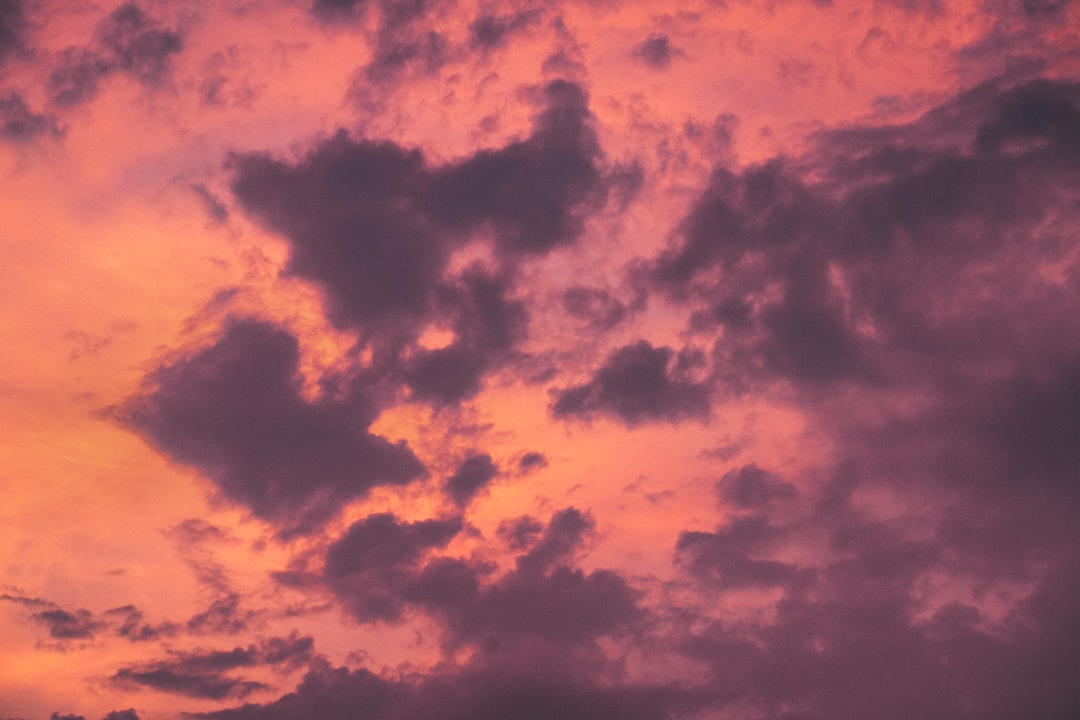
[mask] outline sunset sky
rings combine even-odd
[[[1080,9],[1068,0],[566,0],[554,2],[459,0],[0,0],[0,720],[952,720],[1073,719],[1080,702]]]

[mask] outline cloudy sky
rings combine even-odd
[[[563,0],[556,2],[461,0],[0,0],[0,720],[445,720],[1066,719],[1080,706],[1080,319],[1080,6],[1063,0]]]

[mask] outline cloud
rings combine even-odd
[[[464,507],[498,475],[498,469],[489,454],[478,454],[466,458],[454,473],[446,481],[444,486],[447,492],[459,507]]]
[[[498,150],[486,150],[452,164],[430,169],[418,150],[407,150],[389,142],[353,141],[343,130],[321,144],[296,167],[260,155],[235,156],[233,189],[245,210],[290,241],[291,252],[286,272],[317,282],[327,290],[333,319],[340,324],[368,325],[422,316],[461,232],[467,234],[489,224],[496,233],[496,247],[508,258],[545,252],[575,240],[581,230],[580,213],[602,192],[598,145],[590,125],[585,93],[575,84],[555,80],[544,89],[547,107],[537,118],[533,136]]]
[[[365,10],[371,0],[314,0],[311,10],[319,18],[325,20],[346,19]]]
[[[717,482],[717,492],[722,500],[740,509],[761,510],[765,508],[774,500],[793,497],[796,493],[795,488],[774,475],[753,464],[749,464],[728,472]]]
[[[682,50],[671,45],[669,38],[662,34],[653,34],[634,48],[634,55],[647,65],[656,70],[666,70],[670,65],[673,58],[684,54]]]
[[[47,87],[52,102],[59,107],[74,106],[90,99],[96,95],[99,82],[112,71],[112,66],[108,60],[90,49],[79,47],[69,47],[60,52],[56,63],[47,80]]]
[[[243,209],[290,242],[286,274],[315,282],[325,291],[329,318],[338,326],[358,328],[376,349],[381,367],[407,384],[416,400],[438,405],[455,404],[478,393],[485,375],[509,361],[517,344],[526,339],[528,315],[524,303],[510,296],[519,263],[574,242],[581,233],[584,215],[604,201],[608,191],[584,90],[570,82],[554,81],[543,89],[545,107],[537,117],[531,137],[496,150],[484,150],[453,163],[431,168],[421,153],[387,142],[351,139],[343,130],[317,145],[308,156],[293,166],[258,153],[233,156],[234,191]],[[448,268],[453,251],[482,236],[489,229],[500,266],[493,270],[475,264],[455,273]],[[429,322],[452,329],[453,343],[433,350],[416,344],[422,327]]]
[[[462,530],[461,519],[428,520],[412,523],[400,521],[391,514],[375,514],[354,523],[345,534],[327,549],[323,577],[337,595],[357,619],[366,622],[379,620],[390,621],[399,620],[403,611],[408,588],[415,580],[422,555],[429,550],[443,547]]]
[[[232,676],[228,673],[243,668],[270,666],[292,669],[307,663],[312,657],[313,641],[312,637],[302,637],[294,633],[287,637],[271,638],[249,646],[217,651],[171,651],[168,659],[145,662],[121,668],[111,676],[111,682],[121,688],[143,687],[189,697],[219,700],[227,698],[241,698],[257,690],[268,689],[265,684]]]
[[[589,382],[557,391],[551,407],[552,414],[558,418],[576,417],[588,418],[597,413],[613,416],[630,425],[654,421],[677,422],[688,419],[705,419],[709,416],[710,405],[707,387],[679,377],[679,368],[671,363],[676,354],[668,347],[655,348],[645,340],[618,349],[611,354]]]
[[[483,646],[488,654],[523,647],[563,648],[572,652],[594,650],[597,638],[629,631],[642,617],[635,592],[617,572],[600,569],[586,573],[572,566],[573,557],[595,530],[591,516],[572,507],[555,513],[545,527],[530,518],[519,518],[512,527],[504,525],[498,533],[515,549],[521,551],[513,570],[493,579],[494,567],[482,562],[434,555],[462,530],[460,518],[406,522],[388,514],[377,514],[353,524],[346,534],[328,548],[321,578],[353,616],[361,622],[400,621],[408,609],[424,611],[442,627],[442,643],[448,647]]]
[[[27,26],[26,10],[22,0],[0,0],[0,62],[4,61],[8,56],[24,49],[25,33]]]
[[[579,677],[523,678],[507,672],[485,669],[451,675],[440,675],[418,681],[384,679],[364,669],[351,670],[323,664],[312,668],[295,691],[267,705],[248,704],[243,707],[195,715],[208,720],[298,720],[316,715],[325,720],[340,720],[355,717],[356,708],[365,708],[365,716],[375,719],[392,717],[409,720],[436,715],[454,720],[478,717],[558,717],[567,720],[605,720],[610,717],[631,720],[658,720],[664,716],[661,707],[663,693],[651,688],[642,690],[599,686]]]
[[[54,117],[44,114],[39,114],[31,111],[22,95],[16,92],[10,92],[7,97],[0,97],[0,139],[16,142],[28,142],[39,136],[49,134],[60,137],[63,133]]]
[[[483,376],[488,370],[505,362],[512,348],[525,337],[528,317],[524,303],[507,298],[509,283],[504,279],[491,276],[475,266],[466,270],[456,284],[439,288],[436,292],[437,313],[454,331],[454,340],[446,347],[436,349],[416,348],[404,361],[402,371],[404,380],[415,398],[439,405],[453,404],[474,395],[480,390]]]
[[[278,524],[284,532],[309,532],[337,512],[346,501],[362,496],[377,484],[401,485],[424,475],[424,467],[407,446],[373,435],[366,429],[378,413],[373,403],[360,393],[343,400],[324,397],[311,402],[302,395],[298,373],[299,351],[296,338],[269,323],[234,319],[214,345],[154,371],[146,393],[131,400],[114,413],[166,455],[205,474],[227,498],[247,506],[258,517]]]
[[[521,456],[520,460],[518,461],[519,469],[522,473],[529,472],[548,466],[548,461],[546,456],[542,453],[535,451],[530,451]]]
[[[646,284],[669,299],[692,308],[690,329],[705,334],[721,332],[712,352],[713,382],[722,392],[742,393],[781,378],[808,392],[838,383],[905,384],[914,366],[945,368],[965,357],[1001,352],[1010,334],[1015,342],[1044,342],[1017,320],[1042,314],[1037,297],[1046,281],[1034,267],[1056,252],[1049,235],[1036,229],[1059,212],[1062,188],[1075,182],[1076,132],[1080,92],[1074,83],[1039,80],[1017,85],[994,81],[977,87],[909,125],[884,128],[854,128],[822,134],[805,160],[773,160],[739,171],[717,167],[708,186],[679,227],[674,243],[647,263]]]
[[[113,711],[107,714],[102,720],[139,720],[139,716],[134,709],[125,709],[127,710]]]
[[[536,540],[527,551],[518,556],[515,568],[493,582],[481,582],[486,570],[449,558],[435,559],[423,568],[409,589],[410,600],[440,620],[444,627],[447,645],[480,644],[488,653],[510,662],[517,649],[545,647],[557,654],[594,649],[598,638],[628,632],[641,618],[636,591],[615,571],[599,569],[586,573],[571,566],[573,556],[594,531],[595,524],[590,515],[569,507],[554,514],[539,537],[527,518],[502,532],[520,547]]]
[[[608,330],[621,322],[628,317],[630,309],[623,303],[606,290],[581,286],[573,286],[564,291],[562,298],[564,308],[567,313],[586,322],[590,327],[599,330]]]
[[[59,608],[34,613],[31,618],[46,625],[49,629],[49,633],[51,637],[58,640],[87,639],[93,638],[97,632],[103,628],[104,624],[94,618],[93,614],[89,610],[79,609],[72,613]]]
[[[469,44],[472,49],[481,51],[485,54],[505,46],[511,36],[523,31],[539,22],[542,16],[541,10],[535,9],[528,9],[504,14],[484,14],[479,16],[469,24]]]
[[[73,106],[89,100],[97,94],[99,82],[117,72],[127,73],[147,87],[160,87],[168,80],[174,59],[183,49],[183,38],[178,32],[161,28],[137,3],[127,2],[114,10],[97,25],[92,42],[87,46],[70,46],[60,51],[56,63],[47,80],[47,87],[53,103],[61,107]]]

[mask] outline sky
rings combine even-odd
[[[1080,5],[1063,0],[576,0],[497,2],[478,0],[0,0],[0,715],[0,720],[830,720],[1072,718],[1080,702],[1080,329]]]

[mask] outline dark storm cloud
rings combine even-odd
[[[709,388],[679,377],[674,351],[667,347],[655,348],[644,340],[614,351],[589,382],[559,390],[551,406],[552,415],[561,418],[574,417],[587,418],[595,414],[604,414],[616,417],[630,425],[653,421],[677,422],[688,419],[706,419],[710,411]]]
[[[22,95],[16,92],[11,92],[5,97],[0,97],[0,139],[15,142],[26,142],[42,135],[48,134],[59,136],[63,134],[55,118],[49,115],[36,113],[31,110]]]
[[[294,635],[287,637],[271,638],[249,646],[220,651],[173,651],[167,659],[141,663],[119,669],[111,678],[112,683],[121,688],[144,687],[189,697],[219,700],[235,697],[241,698],[254,691],[268,688],[265,684],[228,675],[232,671],[260,666],[272,666],[289,671],[312,660],[313,638]]]
[[[178,32],[163,29],[134,2],[128,2],[115,9],[98,24],[91,44],[86,47],[71,46],[61,51],[47,81],[50,99],[58,106],[73,106],[90,99],[97,93],[99,82],[117,72],[129,73],[147,87],[158,87],[165,83],[171,71],[174,58],[183,50],[183,38]]]
[[[146,394],[131,400],[115,413],[165,454],[206,474],[229,499],[246,505],[259,517],[279,524],[284,532],[307,532],[336,513],[345,502],[363,495],[378,484],[403,484],[424,475],[425,469],[408,447],[371,434],[366,428],[378,413],[369,399],[359,395],[342,400],[327,398],[309,401],[302,394],[298,373],[299,351],[296,338],[271,324],[247,320],[233,320],[214,345],[154,371]]]
[[[659,70],[664,70],[669,67],[673,58],[683,54],[681,50],[671,45],[669,38],[662,34],[653,34],[640,44],[634,48],[634,55],[650,67]]]
[[[464,507],[498,475],[498,469],[489,454],[481,454],[471,456],[465,459],[454,473],[445,482],[445,490],[459,507]]]

